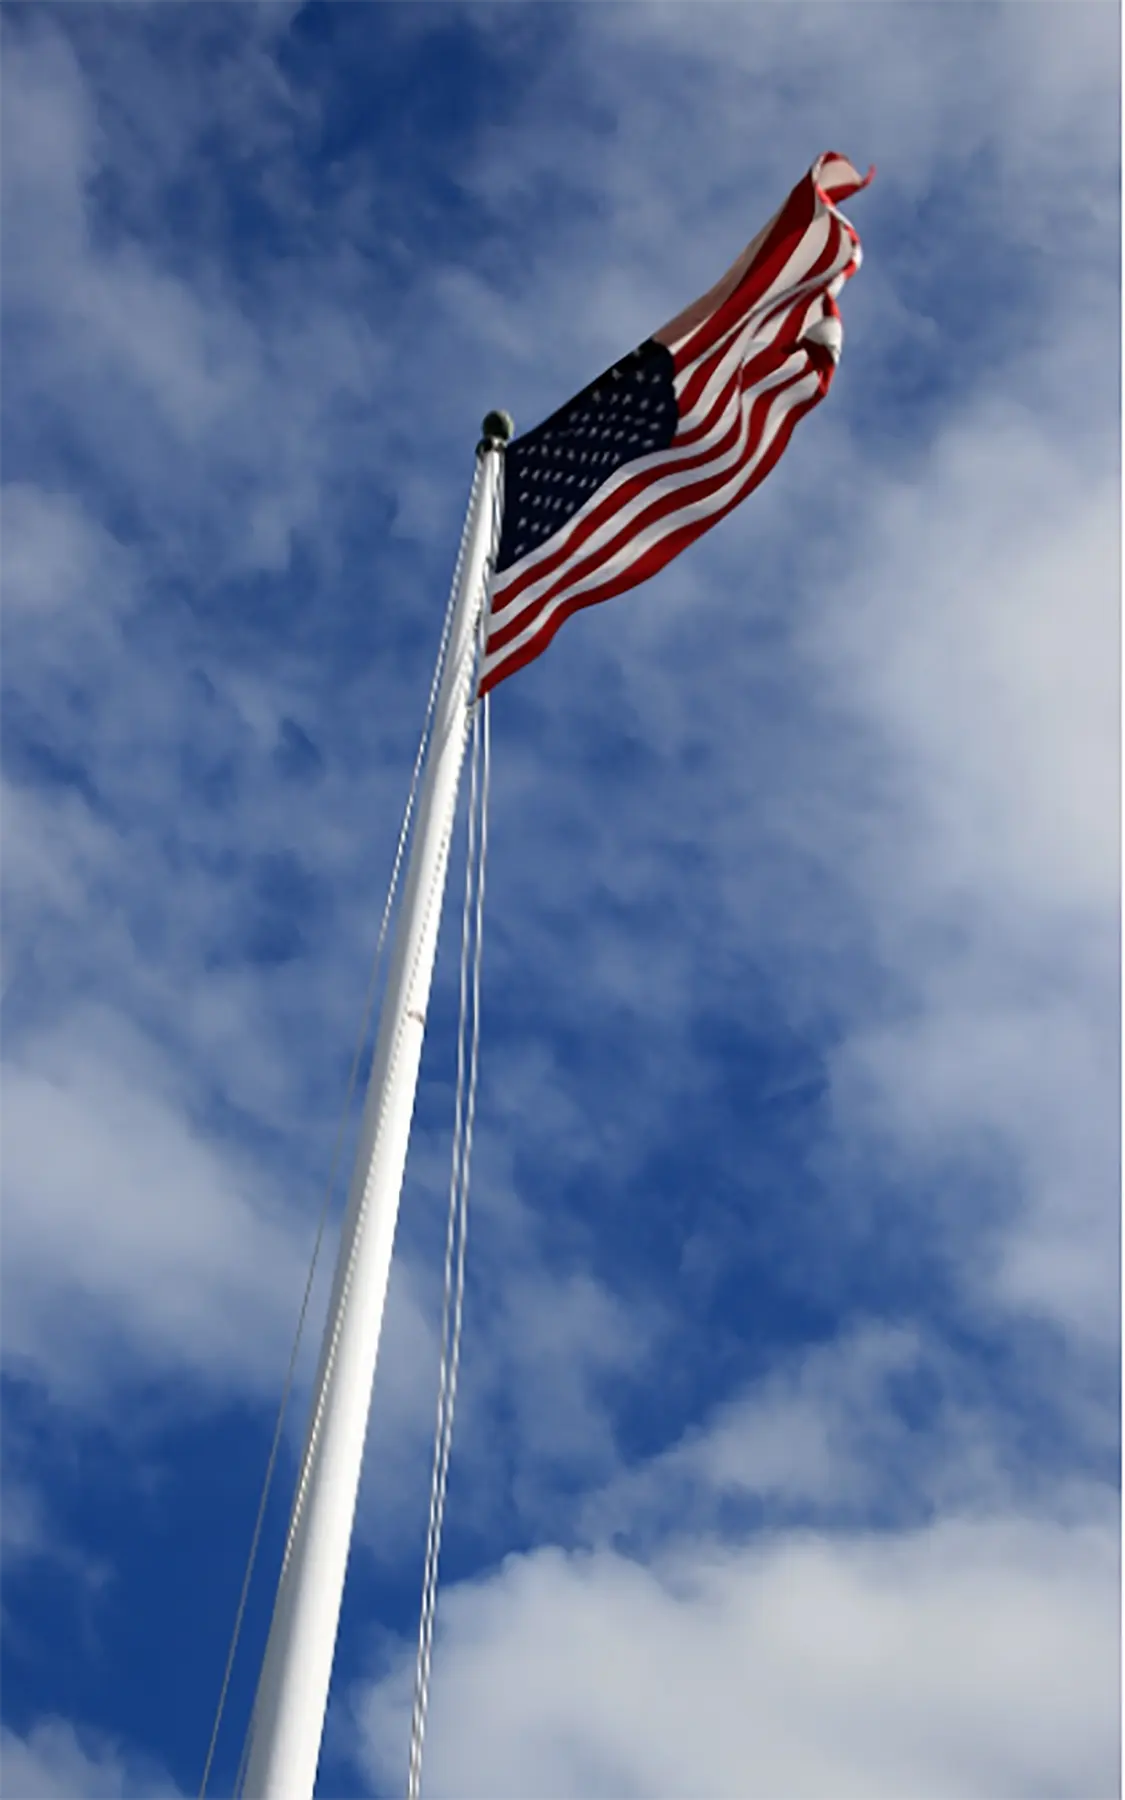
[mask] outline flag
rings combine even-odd
[[[479,686],[482,694],[540,654],[571,613],[619,594],[654,574],[752,491],[777,463],[798,420],[827,394],[842,347],[842,329],[835,297],[861,263],[860,239],[837,205],[871,181],[831,152],[819,158],[779,211],[715,286],[537,427],[511,441],[505,453],[502,518]]]

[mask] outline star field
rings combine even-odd
[[[504,518],[496,569],[503,571],[552,536],[616,470],[632,460],[669,446],[678,422],[671,352],[650,339],[610,368],[541,425],[513,441],[506,452]]]

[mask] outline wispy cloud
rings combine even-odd
[[[73,1800],[77,1794],[92,1800],[124,1800],[131,1796],[139,1800],[161,1800],[181,1793],[158,1767],[143,1758],[137,1759],[102,1734],[78,1733],[70,1723],[60,1718],[45,1718],[37,1722],[25,1737],[4,1727],[0,1744],[0,1765],[8,1792],[34,1800]]]

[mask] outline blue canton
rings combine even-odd
[[[505,452],[503,524],[496,568],[502,572],[553,535],[618,468],[638,458],[668,448],[679,420],[673,383],[674,362],[668,348],[650,339],[619,361],[538,427],[513,440]]]

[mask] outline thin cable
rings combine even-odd
[[[461,928],[461,1015],[457,1029],[457,1081],[443,1299],[441,1307],[441,1361],[437,1386],[437,1414],[427,1540],[410,1731],[410,1756],[406,1790],[410,1800],[418,1800],[437,1606],[437,1578],[454,1424],[454,1405],[461,1351],[464,1292],[464,1258],[468,1236],[468,1187],[481,1039],[481,962],[484,913],[484,866],[488,849],[488,789],[491,765],[490,708],[487,697],[478,697],[473,712],[473,756],[463,921]],[[505,485],[498,481],[493,496],[493,557],[499,541]],[[464,1038],[466,1034],[466,998],[472,1007],[472,1049],[468,1063],[468,1100],[464,1100]],[[477,671],[481,666],[488,626],[488,588],[477,626]],[[472,935],[472,994],[466,994],[466,973],[470,964],[470,931]],[[477,770],[481,766],[481,812],[477,831]],[[477,848],[477,872],[473,878],[473,843]],[[451,1281],[455,1239],[455,1279]]]
[[[489,772],[488,696],[482,701],[484,738],[479,859],[476,885],[472,991],[472,1034],[466,1117],[462,1147],[458,1231],[458,1260],[442,1448],[441,1478],[432,1581],[432,1594],[428,1632],[421,1730],[424,1731],[436,1600],[438,1564],[452,1440],[454,1408],[458,1378],[465,1281],[470,1164],[473,1139],[479,1058],[481,965],[483,944],[482,934],[485,868],[487,845],[487,815]]]
[[[421,1675],[433,1603],[434,1555],[440,1492],[440,1447],[443,1440],[449,1364],[448,1348],[451,1329],[466,1078],[466,1024],[469,1000],[470,937],[473,917],[472,901],[476,855],[476,823],[479,776],[479,713],[473,709],[466,859],[462,918],[457,1045],[456,1086],[443,1283],[438,1388],[435,1427],[435,1439],[420,1616],[411,1735],[409,1793],[414,1794],[419,1746],[418,1731]]]
[[[342,1299],[324,1361],[324,1377],[312,1416],[300,1467],[296,1494],[291,1514],[271,1619],[271,1631],[279,1600],[281,1586],[288,1568],[307,1494],[308,1482],[322,1424],[328,1381],[334,1366],[342,1322],[342,1308],[350,1290],[354,1266],[366,1216],[369,1196],[364,1193],[342,1285]],[[248,1767],[260,1690],[260,1684],[246,1729],[233,1800],[239,1800]],[[388,1060],[388,1082],[392,1081],[402,1044],[404,1021],[400,1021]],[[440,898],[442,878],[438,868],[425,898],[422,915],[427,918],[436,898]],[[377,1122],[375,1136],[382,1130],[387,1101],[384,1094]],[[408,985],[412,984],[422,947],[420,942],[412,965]],[[444,845],[448,848],[449,832]]]
[[[354,1050],[321,1205],[316,1236],[280,1403],[213,1725],[199,1792],[199,1800],[205,1799],[232,1674],[276,1464],[302,1336],[360,1064],[370,1022],[380,964],[394,904],[447,651],[463,561],[469,537],[470,502],[457,555],[423,725],[414,764],[366,992],[362,1020]],[[244,1778],[250,1735],[246,1730],[234,1792],[238,1793]]]
[[[344,1305],[350,1286],[370,1196],[364,1192],[342,1281],[342,1302],[336,1313],[332,1334],[326,1350],[320,1388],[307,1432],[276,1592],[270,1628],[271,1634],[281,1592],[302,1515],[326,1401],[328,1383],[335,1360],[343,1318]],[[483,464],[478,461],[454,574],[438,664],[431,693],[431,716],[452,626],[462,565],[469,538],[477,482],[483,479]],[[424,924],[434,905],[440,903],[444,863],[453,831],[450,819],[433,878],[422,905]],[[245,1732],[233,1800],[239,1800],[247,1772],[261,1689],[259,1683]],[[375,1128],[375,1138],[382,1130],[389,1092],[402,1045],[404,1019],[400,1021],[389,1055],[386,1083]],[[411,987],[423,946],[420,938],[406,987]],[[466,713],[466,732],[472,721]]]
[[[487,695],[474,708],[473,760],[461,960],[461,1009],[458,1038],[458,1073],[442,1317],[442,1343],[430,1513],[415,1678],[407,1800],[418,1800],[431,1668],[440,1551],[450,1460],[463,1319],[469,1183],[479,1061],[481,976],[490,758],[489,704]]]
[[[462,925],[457,1076],[442,1311],[438,1391],[430,1507],[420,1613],[408,1774],[408,1800],[418,1800],[431,1664],[441,1538],[452,1438],[453,1412],[458,1368],[464,1286],[469,1171],[479,1053],[480,983],[490,752],[490,716],[487,695],[474,704],[466,876]],[[499,542],[503,505],[503,482],[494,489],[492,516],[492,557]],[[477,673],[482,665],[488,626],[488,584],[477,626]],[[472,1046],[469,1059],[469,1097],[465,1102],[466,1028],[469,1005],[472,1011]],[[483,758],[478,829],[478,773]],[[471,996],[467,979],[470,961],[473,969]],[[456,1277],[453,1269],[456,1244]]]

